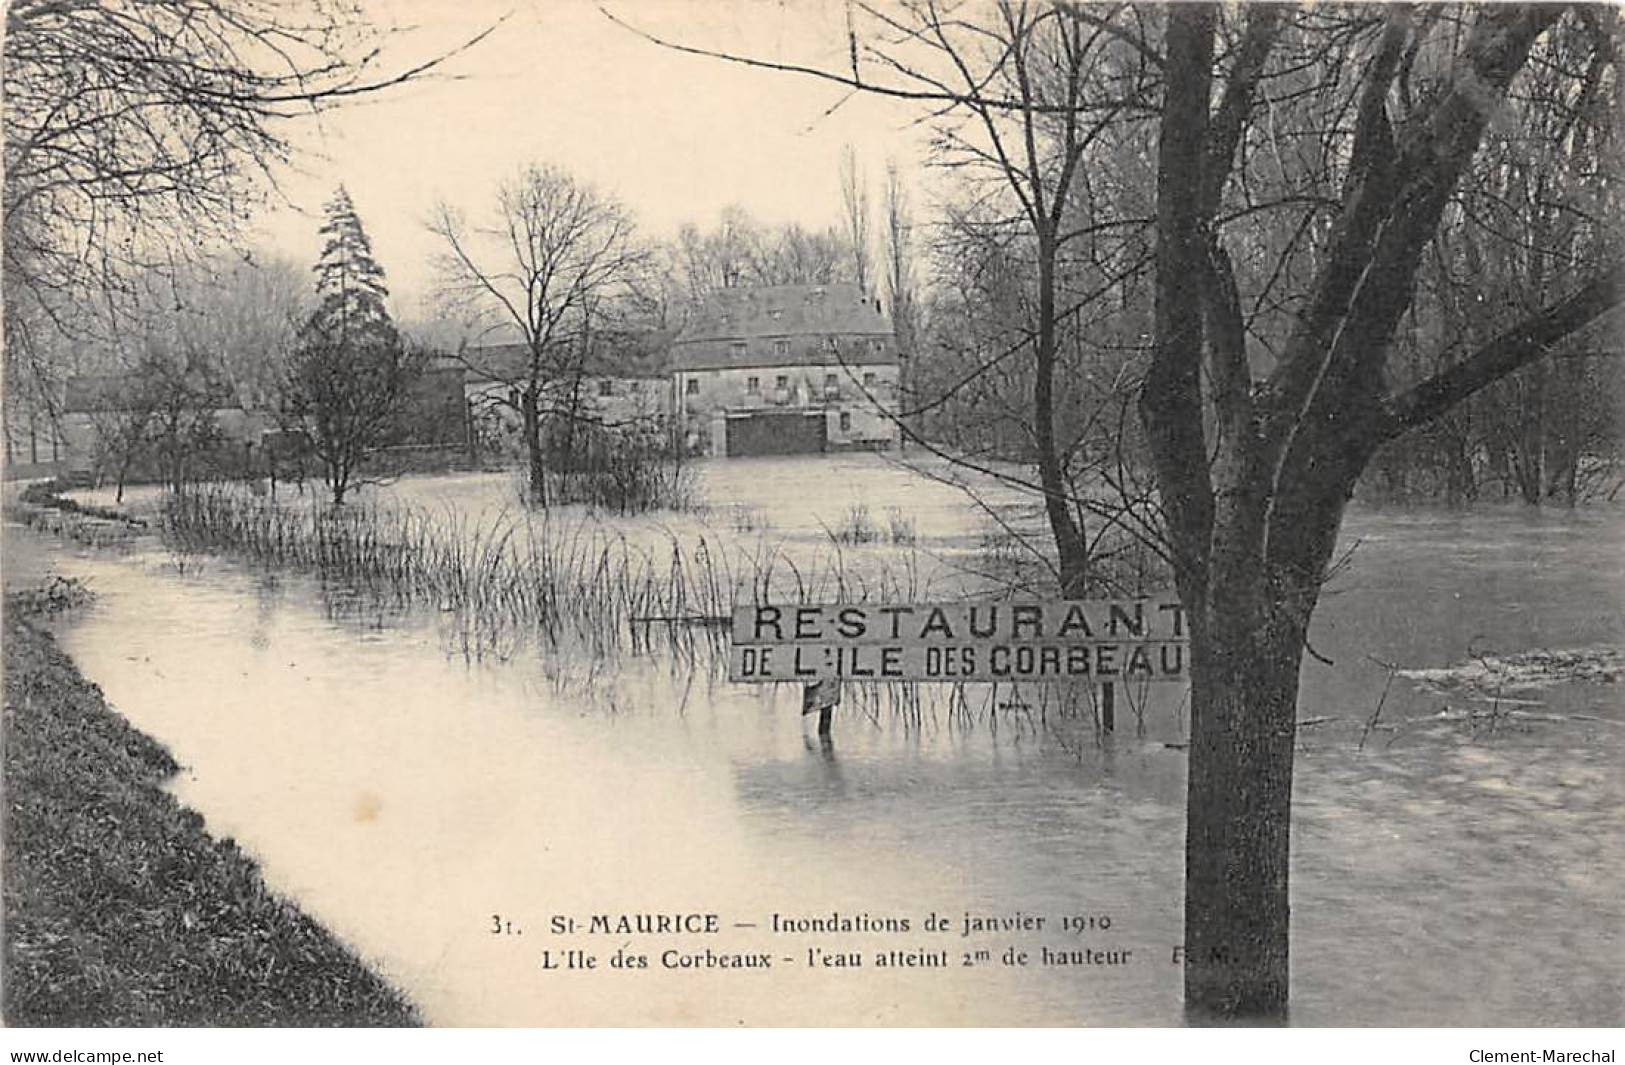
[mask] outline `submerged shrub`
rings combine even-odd
[[[701,497],[695,472],[662,431],[638,427],[622,428],[582,427],[568,437],[568,445],[551,448],[546,474],[547,504],[583,504],[598,510],[622,514],[642,513],[655,510],[691,511],[700,507]]]
[[[916,520],[896,506],[887,509],[887,521],[891,543],[895,545],[914,545],[917,541]]]
[[[875,542],[879,536],[879,532],[871,517],[868,506],[860,502],[849,506],[841,524],[829,534],[835,542],[843,544],[867,544]]]

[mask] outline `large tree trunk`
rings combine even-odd
[[[1192,706],[1187,807],[1185,894],[1185,997],[1193,1013],[1223,1016],[1276,1014],[1285,1011],[1289,992],[1289,847],[1295,713],[1302,642],[1289,636],[1237,630],[1224,607],[1223,589],[1215,589],[1220,606],[1194,622],[1192,630]]]
[[[1210,230],[1273,27],[1251,16],[1210,125],[1216,9],[1191,3],[1168,8],[1164,97],[1158,147],[1155,335],[1141,403],[1181,597],[1192,622],[1192,738],[1188,776],[1185,959],[1187,1006],[1226,1016],[1282,1013],[1288,1001],[1289,841],[1296,697],[1304,637],[1355,481],[1381,443],[1428,422],[1616,302],[1617,280],[1606,276],[1400,396],[1387,394],[1385,363],[1392,337],[1413,295],[1419,262],[1492,111],[1482,101],[1503,94],[1534,40],[1562,11],[1511,5],[1485,11],[1462,44],[1462,76],[1397,138],[1388,116],[1388,94],[1410,36],[1410,12],[1399,8],[1386,17],[1360,97],[1341,209],[1283,357],[1262,383],[1251,374],[1241,305],[1222,243]]]
[[[1257,490],[1256,449],[1246,447],[1232,470],[1221,464],[1214,471],[1220,487],[1207,581],[1190,589],[1198,595],[1191,623],[1192,709],[1188,779],[1185,899],[1185,985],[1187,1006],[1200,1016],[1284,1015],[1289,998],[1289,880],[1291,801],[1299,678],[1308,627],[1336,544],[1346,504],[1376,440],[1348,440],[1342,453],[1328,457],[1336,422],[1305,425],[1300,448],[1287,455],[1276,493],[1267,496]]]

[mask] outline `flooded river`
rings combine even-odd
[[[60,632],[64,646],[134,724],[168,745],[185,768],[176,793],[261,860],[268,879],[400,984],[436,1024],[1179,1024],[1183,777],[1181,701],[1173,694],[1102,739],[1011,701],[968,714],[931,699],[916,717],[884,702],[842,708],[831,747],[808,735],[794,690],[729,685],[712,671],[659,655],[598,662],[537,650],[473,662],[458,654],[443,614],[389,609],[302,575],[269,575],[216,557],[178,559],[150,542],[121,555],[66,549],[57,570],[89,579],[99,600]],[[1625,712],[1617,685],[1573,683],[1490,703],[1417,685],[1389,671],[1457,665],[1475,654],[1625,645],[1625,513],[1353,513],[1346,530],[1354,552],[1316,618],[1315,650],[1333,663],[1305,665],[1293,863],[1293,1022],[1302,1024],[1607,1025],[1625,1018]],[[783,474],[823,475],[786,461],[719,467],[707,488],[714,504],[761,507],[789,540],[837,519],[845,503],[782,505]],[[956,491],[854,459],[848,477],[877,516],[907,503],[921,543],[952,537],[969,519]],[[468,505],[499,490],[478,478],[403,482],[395,491]],[[616,928],[620,914],[703,915],[668,933]],[[707,967],[716,955],[766,957],[771,969]],[[646,958],[647,968],[612,966],[616,953]],[[965,934],[967,913],[994,925]]]

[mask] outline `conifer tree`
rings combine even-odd
[[[370,242],[347,191],[341,187],[324,208],[323,249],[315,268],[318,306],[301,329],[292,368],[290,406],[310,436],[311,449],[322,465],[334,504],[342,504],[367,456],[392,442],[398,431],[402,408],[415,373],[385,304],[388,295],[382,267],[374,260]]]

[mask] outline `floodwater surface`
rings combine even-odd
[[[799,691],[728,684],[710,664],[662,655],[592,660],[558,649],[524,648],[505,660],[464,658],[445,614],[391,608],[305,576],[267,574],[215,557],[180,559],[149,543],[121,555],[66,551],[58,571],[88,577],[100,599],[61,632],[62,643],[133,724],[167,744],[185,767],[177,794],[261,860],[268,878],[403,987],[436,1025],[654,1024],[1179,1024],[1185,757],[1180,693],[1163,689],[1104,737],[1019,693],[970,690],[970,706],[933,694],[918,705],[855,697],[837,714],[833,744],[821,745],[799,714]],[[1476,653],[1623,645],[1621,513],[1353,512],[1344,541],[1355,549],[1316,616],[1315,651],[1333,664],[1306,663],[1293,825],[1293,1023],[1317,1025],[1615,1025],[1624,1017],[1625,719],[1617,684],[1559,685],[1513,702],[1450,696],[1411,683],[1392,671],[1459,665]],[[954,490],[874,460],[847,459],[834,472],[812,460],[725,464],[705,472],[714,512],[758,507],[786,541],[811,543],[856,500],[912,516],[920,548],[973,541],[975,507]],[[403,480],[394,494],[468,509],[502,506],[497,478]],[[616,927],[620,914],[715,914],[718,930],[641,933]],[[705,968],[707,953],[765,956],[772,968]],[[967,913],[993,926],[965,934]]]

